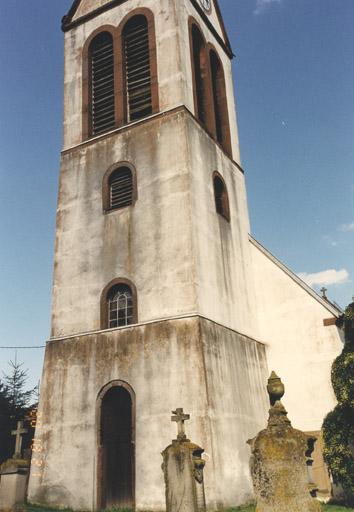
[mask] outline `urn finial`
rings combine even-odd
[[[267,389],[270,399],[271,406],[274,406],[277,401],[280,401],[283,396],[285,392],[285,388],[284,385],[281,380],[273,370],[268,381]]]

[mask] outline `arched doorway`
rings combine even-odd
[[[135,407],[134,392],[127,383],[116,381],[107,385],[101,392],[98,398],[98,508],[110,508],[114,507],[125,508],[134,508],[135,468]]]

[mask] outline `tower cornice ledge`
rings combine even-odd
[[[127,326],[110,329],[103,329],[77,333],[54,337],[47,340],[46,344],[72,339],[75,339],[93,335],[105,334],[116,331],[127,331],[139,327],[173,321],[192,319],[195,318],[208,321],[229,331],[248,339],[249,340],[263,346],[269,346],[267,342],[256,339],[248,334],[236,330],[226,326],[216,321],[197,313],[191,313],[151,320],[149,321],[141,322]]]
[[[225,151],[220,144],[215,141],[205,129],[198,119],[194,115],[185,105],[180,105],[167,110],[157,113],[138,121],[124,125],[101,135],[94,137],[92,137],[68,148],[64,148],[61,152],[62,156],[68,154],[74,151],[114,136],[119,133],[123,133],[128,131],[135,127],[151,122],[157,119],[180,113],[188,114],[211,141],[212,140],[225,157],[229,159],[243,175],[245,172],[241,165],[232,158]]]

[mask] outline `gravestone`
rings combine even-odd
[[[16,509],[20,505],[24,504],[26,495],[29,471],[30,461],[22,458],[22,436],[27,433],[27,430],[23,428],[23,423],[21,420],[17,425],[17,429],[11,432],[16,436],[15,452],[12,458],[3,463],[0,468],[0,511],[11,511]]]
[[[320,503],[310,495],[314,493],[314,489],[309,470],[312,462],[311,455],[315,441],[313,437],[293,428],[283,405],[280,401],[284,393],[284,387],[280,379],[273,372],[268,382],[267,388],[270,398],[271,406],[267,428],[259,433],[254,439],[248,441],[252,449],[251,470],[257,505],[256,512],[321,512]]]
[[[190,416],[184,413],[182,409],[178,409],[172,412],[172,421],[177,422],[178,428],[178,434],[176,439],[162,452],[163,460],[162,468],[164,473],[166,490],[166,508],[167,512],[204,512],[206,508],[205,500],[203,471],[205,462],[202,458],[204,450],[199,446],[191,442],[187,437],[185,433],[184,422],[190,419]]]

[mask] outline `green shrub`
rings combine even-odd
[[[342,486],[346,499],[346,504],[354,507],[354,458],[353,454],[354,436],[354,302],[347,307],[343,316],[338,320],[337,325],[344,328],[345,340],[345,344],[342,353],[334,362],[332,368],[332,383],[338,403],[335,409],[327,415],[323,424],[324,446],[324,454],[325,460],[331,471],[334,482]]]

